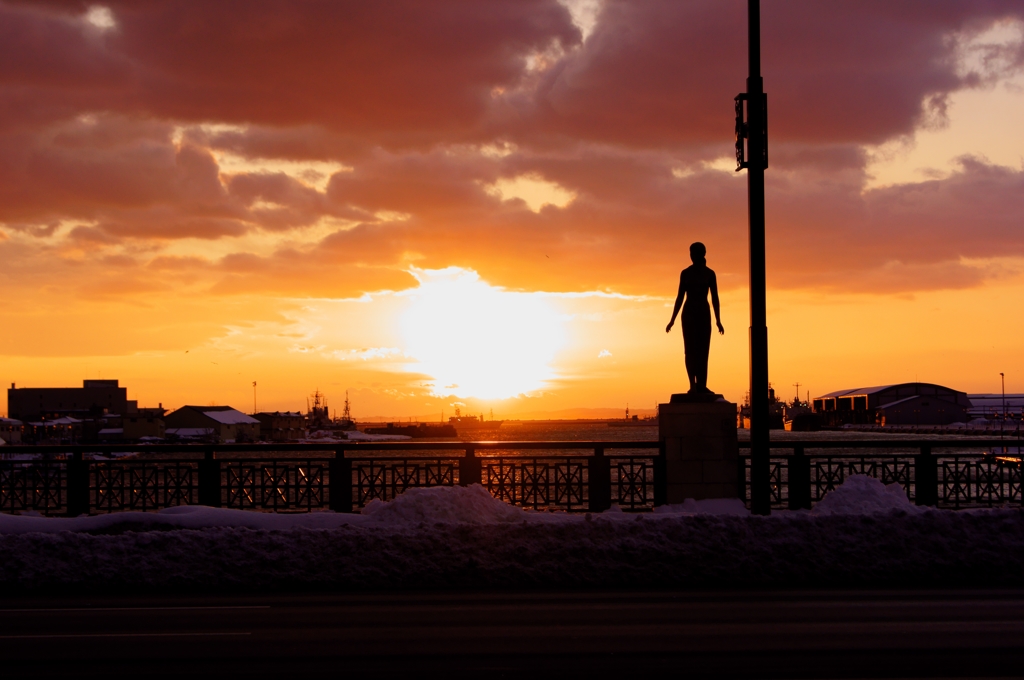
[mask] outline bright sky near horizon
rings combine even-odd
[[[230,2],[0,2],[0,285],[0,381],[27,386],[76,386],[84,378],[117,378],[143,406],[224,403],[249,411],[256,380],[259,409],[297,409],[317,387],[339,408],[348,389],[358,416],[439,416],[459,408],[509,417],[573,408],[650,408],[686,385],[681,337],[663,333],[690,241],[704,241],[721,286],[725,335],[712,338],[709,385],[741,402],[747,386],[746,184],[732,169],[732,97],[745,86],[745,2],[514,1],[371,4],[356,2],[249,2],[241,15]],[[763,1],[763,70],[769,98],[771,166],[766,176],[771,380],[783,396],[873,384],[922,380],[973,392],[998,392],[1000,371],[1010,392],[1024,392],[1022,293],[1024,289],[1024,46],[1024,7],[1017,1]]]

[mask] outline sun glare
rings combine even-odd
[[[543,388],[555,374],[552,363],[565,338],[563,318],[541,296],[528,293],[517,293],[490,286],[473,271],[453,267],[441,270],[413,270],[421,285],[408,293],[411,304],[401,319],[406,354],[417,360],[408,370],[426,374],[433,379],[432,390],[435,394],[486,399],[508,398]]]

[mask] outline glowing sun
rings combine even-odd
[[[413,270],[421,285],[407,294],[410,304],[400,322],[406,353],[417,361],[407,369],[429,375],[433,380],[432,391],[436,394],[493,399],[507,398],[542,388],[556,375],[551,363],[565,340],[564,321],[541,294],[511,292],[486,284],[474,271],[452,267],[442,270]]]

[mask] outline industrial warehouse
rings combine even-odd
[[[980,419],[999,420],[1019,420],[1024,402],[1024,394],[970,394],[937,384],[914,382],[839,390],[813,399],[811,406],[822,427],[839,427],[849,425],[903,426],[948,426]]]
[[[967,422],[971,403],[966,393],[942,386],[928,383],[905,383],[834,391],[813,400],[813,409],[820,417],[823,425],[833,427],[850,424],[901,425],[946,425],[956,422]]]

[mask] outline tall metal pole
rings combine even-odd
[[[1006,417],[1005,385],[1005,376],[1003,372],[1000,372],[1001,379],[1002,399],[1002,412],[1000,433],[1001,439],[1003,436],[1003,434]]]
[[[768,335],[766,319],[765,215],[764,192],[764,173],[767,163],[767,147],[765,98],[760,68],[760,13],[759,0],[748,0],[749,70],[747,81],[747,126],[750,312],[749,347],[751,423],[751,509],[754,514],[770,514],[770,447],[768,389]]]

